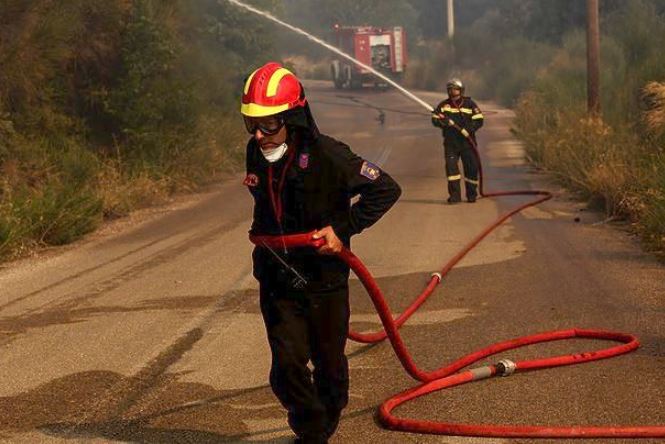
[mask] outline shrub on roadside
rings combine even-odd
[[[70,242],[93,230],[101,222],[102,205],[91,182],[97,173],[98,163],[96,156],[80,147],[72,138],[59,150],[54,150],[44,141],[30,141],[14,136],[8,158],[2,164],[2,174],[3,178],[0,190],[0,256],[18,252],[31,245],[58,245]]]
[[[661,254],[665,256],[665,156],[661,153],[658,158],[652,169],[653,176],[649,187],[645,193],[645,199],[648,203],[641,214],[640,225],[641,232],[648,244]]]

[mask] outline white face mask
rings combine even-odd
[[[261,149],[262,154],[268,162],[272,163],[276,162],[282,158],[286,152],[288,148],[287,143],[283,143],[277,147],[268,149]]]

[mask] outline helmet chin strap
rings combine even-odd
[[[286,152],[288,148],[288,144],[285,142],[280,145],[274,148],[266,149],[261,148],[261,152],[265,158],[269,163],[274,163],[278,161],[283,157]]]

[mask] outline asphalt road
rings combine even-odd
[[[139,220],[47,254],[0,268],[0,438],[9,442],[147,442],[152,443],[291,442],[284,413],[267,385],[269,357],[250,260],[251,246],[247,239],[252,203],[238,176],[202,195],[188,198]],[[543,188],[553,191],[556,199],[513,217],[470,254],[401,331],[419,366],[431,370],[490,343],[544,331],[576,327],[615,330],[637,334],[643,345],[636,352],[609,360],[475,383],[428,396],[398,409],[401,415],[451,422],[560,425],[665,424],[665,267],[640,250],[638,243],[619,227],[603,223],[604,216],[590,211],[524,163],[522,146],[510,134],[511,112],[485,103],[486,124],[479,136],[489,190]],[[359,154],[390,172],[404,188],[401,200],[378,224],[353,239],[353,250],[366,262],[396,312],[402,310],[452,255],[494,218],[525,198],[482,199],[474,204],[446,205],[441,141],[425,110],[394,92],[338,92],[322,82],[308,84],[309,99],[322,131],[349,144]],[[389,395],[415,385],[402,369],[388,343],[365,347],[350,343],[351,399],[333,443],[494,443],[527,441],[412,435],[385,431],[375,421],[375,408]],[[514,360],[602,348],[608,343],[578,340],[530,347],[508,354]],[[351,281],[353,328],[369,331],[380,324],[358,280]],[[442,98],[436,93],[419,93],[427,102],[436,103]]]

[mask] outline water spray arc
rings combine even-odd
[[[439,390],[497,376],[506,376],[519,372],[583,363],[625,354],[639,348],[639,342],[633,335],[599,330],[573,329],[547,332],[514,339],[494,344],[465,356],[452,363],[432,371],[424,371],[417,366],[400,335],[399,329],[429,297],[450,271],[491,232],[516,213],[552,198],[552,194],[546,191],[526,190],[485,192],[484,179],[479,154],[474,141],[469,139],[479,163],[480,194],[484,197],[515,196],[535,196],[534,200],[523,204],[501,215],[445,264],[440,272],[433,273],[427,286],[399,316],[394,317],[376,281],[360,259],[345,247],[339,255],[357,275],[370,296],[383,325],[383,330],[370,333],[349,332],[349,338],[362,343],[373,343],[388,339],[406,372],[421,384],[396,395],[385,401],[379,408],[379,419],[387,428],[415,433],[487,437],[568,438],[628,438],[665,437],[665,426],[580,426],[558,427],[545,426],[482,424],[462,424],[412,419],[393,415],[393,410],[406,402]],[[603,349],[582,353],[515,362],[505,359],[495,364],[462,371],[465,367],[498,353],[532,344],[575,338],[615,341],[621,344]],[[323,46],[363,68],[370,71],[431,112],[433,107],[380,73],[314,36],[271,15],[236,0],[226,0],[234,4],[269,19]],[[311,232],[285,236],[249,236],[253,244],[278,248],[321,247],[323,239],[314,240]]]
[[[351,56],[311,34],[297,27],[287,23],[279,19],[264,11],[257,9],[238,0],[226,0],[229,2],[264,17],[305,37],[310,40],[315,42],[364,69],[368,70],[398,90],[403,94],[425,108],[430,112],[435,108],[429,104],[401,86],[391,79],[376,70],[370,66],[363,63]]]

